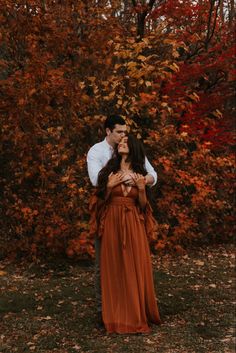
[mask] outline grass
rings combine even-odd
[[[234,353],[234,345],[235,294],[234,281],[234,249],[231,245],[196,250],[184,256],[175,256],[165,255],[153,257],[154,278],[161,316],[163,321],[162,325],[157,327],[153,326],[150,335],[126,335],[106,334],[103,330],[96,328],[96,305],[93,286],[94,278],[93,263],[82,263],[59,259],[50,263],[27,264],[23,262],[13,263],[2,262],[0,269],[0,285],[1,289],[0,302],[0,353],[24,352],[65,353],[87,352],[92,353],[150,353],[154,352],[163,353]]]

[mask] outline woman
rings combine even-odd
[[[141,142],[131,134],[120,142],[113,157],[99,173],[97,191],[90,204],[91,214],[91,233],[97,233],[101,238],[100,270],[101,274],[102,306],[102,316],[105,327],[108,332],[125,333],[142,333],[151,331],[148,323],[160,324],[160,318],[156,302],[153,281],[151,262],[148,239],[153,236],[155,224],[150,205],[148,201],[144,177],[147,173],[144,167],[145,154]],[[125,181],[128,175],[135,181],[133,186],[126,185]]]

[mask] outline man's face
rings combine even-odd
[[[113,130],[112,131],[109,129],[106,130],[108,136],[111,143],[118,144],[119,144],[122,138],[126,135],[127,131],[127,127],[126,125],[122,125],[116,124]]]

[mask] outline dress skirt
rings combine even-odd
[[[121,187],[117,186],[112,192],[109,199],[100,214],[98,225],[98,232],[101,237],[100,269],[101,277],[102,307],[102,315],[104,324],[107,332],[126,333],[144,333],[150,331],[149,323],[158,324],[161,322],[158,310],[154,286],[151,260],[148,240],[148,236],[153,227],[154,221],[149,204],[145,213],[141,212],[137,202],[138,195],[138,191],[136,187],[132,187],[128,195],[124,197]]]

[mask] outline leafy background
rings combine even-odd
[[[92,257],[94,253],[93,240],[88,235],[88,203],[92,189],[87,175],[86,164],[86,154],[90,146],[104,137],[103,122],[108,114],[117,113],[123,116],[134,133],[144,141],[148,157],[158,173],[158,184],[153,190],[155,201],[153,208],[158,224],[157,239],[151,244],[153,252],[171,250],[183,253],[191,244],[200,243],[225,242],[231,240],[234,230],[233,194],[234,188],[234,167],[235,163],[233,146],[235,77],[234,65],[235,51],[233,22],[235,14],[234,2],[217,0],[201,1],[159,0],[139,1],[51,1],[47,0],[21,1],[6,1],[0,0],[2,29],[0,51],[1,81],[2,85],[1,100],[0,178],[1,208],[0,228],[1,232],[1,257],[23,255],[35,258],[44,254],[65,254],[69,256]]]

